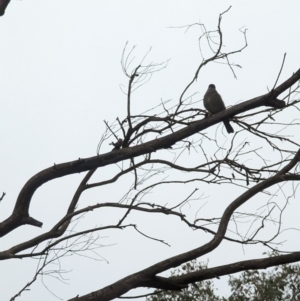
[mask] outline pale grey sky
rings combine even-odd
[[[95,155],[97,144],[105,127],[103,120],[113,121],[118,116],[122,119],[126,113],[126,98],[119,87],[127,84],[127,79],[122,72],[120,60],[126,40],[131,45],[137,45],[136,54],[138,62],[151,46],[149,62],[160,62],[170,59],[168,67],[155,75],[147,85],[136,92],[133,100],[135,112],[142,112],[161,99],[177,99],[183,89],[193,76],[200,59],[197,40],[200,32],[194,27],[186,33],[181,29],[169,28],[200,22],[210,29],[216,29],[219,14],[232,5],[231,10],[223,17],[222,24],[226,49],[233,50],[243,45],[243,36],[238,30],[243,27],[247,28],[248,47],[231,60],[243,67],[236,70],[237,80],[233,77],[229,67],[212,65],[205,68],[191,92],[199,92],[197,97],[201,99],[209,83],[215,83],[227,106],[243,101],[267,92],[267,87],[272,88],[281,65],[284,53],[288,53],[280,82],[284,80],[300,67],[300,23],[299,19],[300,1],[259,1],[165,1],[35,0],[12,1],[5,14],[0,20],[0,129],[1,149],[0,194],[4,190],[7,194],[1,203],[0,218],[5,219],[11,212],[20,189],[31,176],[52,164]],[[110,264],[79,258],[62,261],[66,270],[73,270],[66,276],[68,284],[62,284],[54,279],[43,279],[48,288],[61,298],[66,299],[92,291],[167,257],[197,246],[208,240],[210,236],[197,232],[192,232],[185,227],[174,229],[156,217],[156,226],[145,224],[142,229],[146,232],[167,241],[172,247],[149,241],[130,230],[122,232],[116,230],[103,234],[103,244],[116,244],[98,251]],[[0,241],[2,250],[21,240],[28,239],[51,227],[58,216],[62,216],[70,199],[83,175],[74,175],[47,183],[38,190],[33,199],[30,210],[31,216],[44,222],[42,230],[29,226],[16,230]],[[32,278],[37,262],[27,259],[1,262],[0,275],[0,300],[7,300]],[[261,256],[261,250],[257,249],[244,253],[242,249],[232,250],[224,257],[227,244],[225,243],[209,257],[209,266]],[[17,300],[58,300],[38,281]],[[112,201],[110,192],[88,192],[83,199],[84,205],[95,202]],[[107,217],[93,213],[89,219],[91,225],[102,224]],[[109,151],[112,147],[106,144],[101,152]],[[291,241],[287,248],[297,248]],[[241,190],[237,190],[229,199],[234,198]],[[213,196],[213,192],[205,191],[206,196]],[[221,214],[224,203],[218,208]]]

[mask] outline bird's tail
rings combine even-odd
[[[231,125],[228,119],[224,120],[223,122],[228,133],[234,133],[234,130]]]

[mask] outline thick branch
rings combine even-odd
[[[217,267],[206,269],[176,277],[177,281],[183,284],[187,284],[214,278],[243,271],[248,270],[255,269],[265,269],[274,266],[296,262],[300,261],[300,252],[293,252],[292,254],[276,256],[274,257],[265,258],[250,260],[234,263]]]
[[[0,0],[0,16],[3,16],[7,7],[10,2],[10,0]]]
[[[225,235],[230,218],[234,211],[251,198],[258,193],[269,187],[286,180],[286,175],[282,175],[282,171],[287,172],[294,167],[297,162],[299,162],[300,154],[300,149],[291,161],[291,162],[281,169],[277,174],[254,186],[240,196],[227,207],[222,217],[216,234],[212,240],[202,246],[195,249],[164,260],[139,272],[126,277],[118,281],[111,285],[97,291],[81,297],[77,297],[76,301],[108,301],[120,296],[134,288],[143,286],[147,286],[154,281],[156,275],[171,268],[178,266],[186,262],[197,258],[215,249],[222,241]],[[300,180],[300,176],[295,176],[290,180]],[[75,298],[68,301],[75,301]]]
[[[22,189],[19,195],[12,215],[0,224],[0,238],[16,228],[26,223],[25,220],[28,220],[28,212],[31,199],[34,193],[40,186],[49,181],[64,176],[85,171],[119,162],[128,159],[154,152],[160,149],[168,148],[177,142],[182,140],[219,122],[227,118],[254,108],[266,105],[270,106],[276,102],[276,97],[287,89],[300,79],[300,69],[286,81],[271,92],[239,104],[219,113],[195,122],[189,126],[161,138],[153,140],[137,146],[123,149],[97,156],[84,159],[79,159],[75,161],[55,165],[38,173],[29,180]]]

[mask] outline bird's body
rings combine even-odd
[[[112,142],[111,144],[115,147],[111,150],[117,150],[121,148],[123,141],[123,139],[119,138],[117,142],[116,143]]]
[[[215,114],[220,112],[226,109],[223,101],[221,95],[217,92],[214,84],[210,84],[207,91],[204,96],[203,103],[204,101],[204,106],[207,111],[212,114]],[[224,120],[223,121],[225,126],[228,133],[233,133],[234,131],[231,125],[230,124],[228,119]]]

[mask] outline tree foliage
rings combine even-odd
[[[232,293],[228,297],[220,296],[217,292],[214,282],[208,280],[194,283],[179,292],[175,291],[161,291],[157,290],[151,295],[147,297],[146,301],[262,301],[300,301],[300,264],[285,264],[266,270],[268,271],[247,270],[236,276],[231,274],[227,283]],[[179,276],[199,270],[207,269],[207,264],[199,263],[195,260],[185,264],[171,272],[171,277]],[[278,256],[275,251],[271,256]]]
[[[231,276],[229,282],[232,293],[228,300],[229,301],[240,301],[244,300],[249,301],[257,301],[261,300],[270,301],[300,301],[300,264],[295,264],[293,265],[281,265],[271,269],[266,272],[260,272],[256,270],[243,271],[239,277]]]

